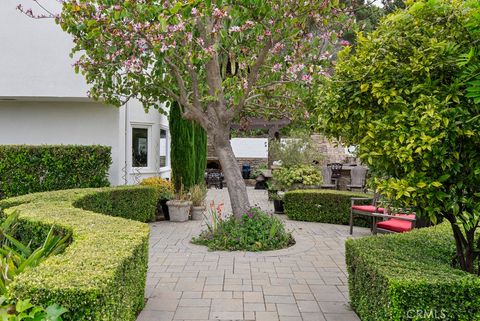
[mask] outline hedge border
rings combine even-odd
[[[371,198],[372,195],[364,193],[344,191],[315,189],[305,189],[303,190],[296,190],[285,193],[284,200],[285,213],[290,219],[295,220],[347,225],[349,224],[351,205],[351,198],[356,197]],[[353,221],[356,226],[370,226],[367,221],[358,219]]]
[[[31,194],[0,201],[0,207],[4,208],[7,215],[16,209],[20,211],[20,228],[23,239],[42,239],[52,226],[62,230],[72,231],[73,240],[63,254],[49,258],[37,267],[20,274],[11,285],[10,290],[14,298],[30,298],[32,303],[47,306],[52,303],[58,303],[71,311],[65,315],[64,320],[122,320],[126,321],[135,320],[138,312],[144,307],[144,296],[148,259],[149,228],[147,224],[122,218],[103,215],[75,207],[74,204],[96,195],[144,194],[146,202],[154,207],[159,199],[155,199],[156,188],[139,186],[104,189],[81,189]],[[111,213],[111,207],[96,206],[96,211],[108,209],[107,214]],[[134,219],[142,215],[136,215],[134,206],[129,211]],[[98,205],[98,198],[94,198],[97,202],[91,204]],[[106,198],[108,203],[112,198]]]
[[[433,227],[414,230],[408,233],[385,235],[346,240],[346,259],[349,276],[349,287],[351,306],[363,321],[407,320],[448,320],[467,321],[480,320],[480,278],[452,267],[451,263],[455,252],[453,235],[448,222]]]
[[[11,197],[32,193],[75,188],[96,188],[109,186],[108,173],[112,161],[111,156],[111,147],[98,145],[0,145],[0,198]]]

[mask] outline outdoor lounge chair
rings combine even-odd
[[[347,189],[349,190],[353,190],[358,189],[363,192],[364,191],[365,191],[366,178],[368,170],[368,168],[363,166],[356,166],[351,169],[351,181],[349,185],[347,185]]]

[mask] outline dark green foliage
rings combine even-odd
[[[20,195],[37,192],[75,188],[98,187],[109,186],[108,173],[111,162],[111,148],[104,146],[76,146],[72,145],[58,146],[52,146],[2,145],[0,149],[0,198]]]
[[[297,190],[285,193],[284,202],[285,213],[290,219],[297,220],[318,222],[334,224],[341,224],[345,225],[349,224],[350,211],[351,207],[351,197],[371,197],[368,194],[328,190]],[[360,226],[367,226],[365,220],[355,220],[355,225]]]
[[[182,184],[187,189],[194,185],[203,181],[206,166],[207,152],[207,144],[206,133],[201,126],[194,122],[182,118],[180,106],[176,103],[172,103],[170,110],[169,121],[169,126],[171,134],[171,156],[172,178],[176,191],[180,190]]]
[[[62,254],[50,257],[38,266],[18,275],[10,287],[11,296],[18,299],[29,298],[33,304],[45,306],[56,303],[70,311],[62,317],[68,321],[99,320],[106,321],[134,321],[138,313],[144,306],[144,294],[147,268],[149,228],[146,224],[117,217],[99,214],[76,207],[72,204],[90,204],[92,210],[104,211],[119,216],[134,218],[147,217],[144,207],[139,207],[140,212],[136,213],[137,205],[131,206],[126,213],[115,213],[114,210],[127,211],[126,200],[131,199],[129,194],[135,194],[141,199],[135,201],[156,204],[150,198],[154,193],[138,192],[148,189],[156,190],[154,187],[126,187],[109,189],[113,193],[107,193],[108,189],[80,189],[30,194],[0,201],[0,205],[8,215],[17,209],[20,213],[17,232],[26,240],[32,239],[39,243],[53,225],[58,230],[73,232],[73,241]],[[105,196],[104,200],[109,206],[101,205],[100,197],[92,197],[95,193]],[[90,203],[81,200],[86,197],[95,202]],[[119,206],[110,202],[120,202]]]
[[[105,189],[88,195],[74,203],[74,206],[83,209],[113,216],[117,216],[142,222],[149,222],[155,220],[156,211],[156,207],[161,195],[162,191],[157,188],[147,187],[138,187],[134,188],[130,187],[118,187],[114,189]]]
[[[194,148],[195,170],[195,181],[194,179],[195,184],[199,184],[205,182],[205,171],[207,163],[207,134],[205,130],[198,124],[194,122],[193,128],[194,126]]]
[[[429,228],[418,229],[408,233],[369,237],[355,240],[349,239],[346,244],[346,258],[349,275],[349,285],[351,305],[363,321],[410,320],[446,320],[467,321],[480,320],[480,277],[452,268],[451,264],[455,249],[451,228],[446,223]]]
[[[232,216],[227,219],[218,221],[218,225],[211,224],[208,229],[203,231],[199,237],[193,239],[191,243],[206,245],[211,250],[246,251],[263,251],[281,249],[293,245],[295,242],[291,234],[285,230],[283,222],[277,218],[267,214],[256,208],[253,208],[239,220]]]

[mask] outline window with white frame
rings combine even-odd
[[[149,140],[148,142],[149,137],[148,128],[133,127],[132,130],[132,167],[139,168],[143,168],[148,167],[148,150]]]
[[[167,167],[168,165],[168,130],[165,128],[161,128],[160,131],[159,153],[160,163],[160,168]]]

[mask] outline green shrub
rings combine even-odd
[[[142,222],[155,221],[157,204],[163,191],[156,187],[150,187],[144,186],[134,188],[130,187],[118,187],[114,189],[104,189],[86,196],[75,202],[74,206],[83,209],[112,216],[117,216]]]
[[[446,320],[467,321],[480,320],[480,277],[452,268],[452,258],[455,252],[455,246],[450,226],[444,224],[429,228],[418,229],[408,233],[387,235],[357,239],[349,239],[346,244],[346,259],[348,268],[351,305],[363,321],[410,320]]]
[[[349,224],[351,201],[351,197],[371,197],[368,194],[328,190],[297,190],[285,193],[284,202],[285,213],[290,219],[297,220],[318,222],[334,224],[341,224],[345,225]],[[357,219],[353,222],[359,226],[367,226],[364,220]]]
[[[126,187],[107,189],[76,189],[44,193],[31,194],[0,201],[0,207],[6,208],[5,213],[10,214],[17,209],[20,213],[17,232],[25,239],[42,240],[53,225],[57,229],[72,232],[73,240],[63,253],[47,259],[37,267],[28,270],[16,277],[9,290],[14,298],[19,299],[29,298],[33,304],[45,306],[56,303],[70,311],[61,317],[65,320],[71,321],[86,320],[133,321],[144,305],[144,293],[147,267],[149,227],[143,223],[100,214],[74,207],[74,204],[90,204],[92,209],[125,217],[136,218],[145,218],[144,206],[139,208],[140,213],[136,213],[136,205],[129,207],[127,212],[127,204],[133,194],[151,199],[139,199],[135,201],[156,204],[156,194],[140,192],[147,189],[156,190],[151,187]],[[102,195],[106,204],[114,201],[124,205],[100,206]],[[92,203],[82,200],[82,198],[93,199]],[[126,211],[114,214],[114,210]],[[99,197],[92,197],[98,193]]]
[[[193,239],[191,243],[205,245],[211,250],[246,251],[263,251],[281,249],[289,246],[295,243],[291,233],[285,231],[284,223],[277,218],[267,214],[256,208],[253,208],[239,220],[232,216],[226,219],[222,219],[220,215],[213,214],[213,222],[208,225],[208,229],[203,231],[199,237]],[[214,208],[212,212],[216,212]]]
[[[278,190],[287,190],[296,185],[313,186],[322,184],[322,176],[318,169],[311,165],[296,165],[289,167],[283,167],[273,170],[273,176],[274,184]]]
[[[169,181],[160,177],[156,176],[158,177],[151,177],[143,179],[140,183],[140,185],[145,186],[153,186],[160,190],[160,200],[169,200],[173,197],[175,193],[175,189],[173,184]]]
[[[22,195],[37,192],[76,188],[99,187],[109,186],[108,173],[111,162],[111,148],[104,146],[76,146],[72,145],[58,146],[52,146],[2,145],[0,149],[0,198]]]

